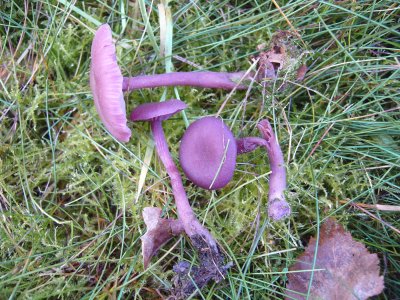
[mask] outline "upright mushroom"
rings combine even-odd
[[[214,238],[208,230],[199,222],[190,205],[178,170],[168,149],[168,147],[162,127],[162,122],[174,114],[186,108],[186,104],[179,100],[173,99],[165,102],[147,103],[139,106],[134,109],[131,114],[131,120],[135,122],[140,121],[146,121],[150,122],[157,152],[171,180],[172,189],[177,207],[178,219],[181,223],[186,233],[192,241],[193,245],[199,252],[203,260],[212,261],[215,268],[203,272],[209,272],[209,279],[217,281],[221,280],[226,271],[226,267],[223,264],[224,259]]]
[[[94,98],[95,105],[101,119],[111,134],[120,141],[126,142],[130,139],[131,132],[127,125],[124,99],[123,98],[123,91],[129,91],[144,88],[151,88],[165,86],[190,86],[208,88],[218,88],[230,90],[235,88],[240,89],[246,89],[246,85],[237,83],[245,76],[246,72],[236,72],[232,73],[220,72],[175,72],[163,74],[150,75],[131,77],[123,77],[117,62],[115,51],[115,46],[112,39],[112,32],[109,24],[103,24],[98,29],[92,42],[91,53],[90,84]]]
[[[221,119],[213,117],[204,117],[192,123],[188,128],[182,138],[179,154],[180,162],[185,175],[195,184],[205,189],[213,190],[221,188],[228,184],[232,178],[235,168],[237,154],[242,154],[252,151],[261,146],[266,148],[269,159],[271,170],[269,189],[268,214],[271,219],[278,220],[285,218],[290,214],[290,208],[284,197],[284,191],[286,188],[286,173],[282,151],[270,125],[267,120],[263,120],[257,125],[263,138],[253,137],[248,137],[235,139],[229,128],[225,125]]]

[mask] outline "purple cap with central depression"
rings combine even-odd
[[[230,130],[221,119],[214,117],[205,117],[196,121],[189,126],[184,135],[181,142],[179,155],[182,168],[186,176],[195,184],[205,189],[211,190],[220,189],[229,183],[233,176],[236,164],[237,148],[235,138]]]

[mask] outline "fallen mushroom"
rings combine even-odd
[[[109,26],[105,24],[98,29],[93,40],[91,51],[90,84],[93,95],[95,105],[98,113],[105,126],[116,139],[123,142],[130,141],[131,132],[127,125],[126,113],[122,90],[123,79],[122,74],[116,60],[115,47],[112,41],[111,30]]]
[[[263,120],[257,125],[263,138],[253,137],[248,137],[235,139],[231,131],[224,123],[221,119],[213,117],[204,117],[192,123],[188,128],[182,138],[179,154],[180,163],[185,174],[193,183],[205,189],[212,190],[218,189],[227,185],[232,178],[235,168],[237,155],[252,151],[259,147],[265,147],[269,158],[271,170],[269,189],[268,214],[271,219],[278,220],[285,218],[290,214],[290,208],[284,197],[284,191],[286,187],[286,173],[282,151],[270,125],[267,120]]]
[[[200,288],[212,279],[217,282],[224,278],[227,267],[223,265],[224,259],[214,238],[208,230],[199,222],[190,205],[178,170],[168,149],[168,147],[162,127],[162,121],[166,120],[174,114],[186,108],[186,104],[179,100],[173,99],[165,102],[147,103],[139,106],[134,109],[131,114],[131,120],[135,122],[140,121],[150,121],[156,150],[171,180],[171,184],[177,208],[178,218],[182,225],[184,230],[191,240],[193,245],[197,249],[201,261],[199,270],[208,274],[208,280],[204,282],[185,282],[180,289],[190,292],[196,289],[196,285]],[[212,261],[213,268],[208,268]],[[207,269],[201,266],[207,266]]]
[[[123,95],[123,91],[129,91],[144,88],[150,88],[166,86],[189,86],[206,88],[237,89],[246,89],[248,86],[238,83],[245,77],[251,77],[244,72],[235,72],[231,73],[223,72],[179,72],[131,77],[123,77],[116,59],[115,46],[112,39],[112,32],[109,24],[103,24],[98,29],[93,40],[91,50],[90,84],[94,99],[95,105],[101,119],[112,135],[120,141],[127,142],[131,136],[131,132],[127,125],[125,106]]]

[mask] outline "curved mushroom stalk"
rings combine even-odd
[[[280,220],[289,216],[291,212],[290,206],[285,199],[284,192],[286,188],[286,172],[284,159],[282,151],[271,126],[267,119],[261,120],[257,126],[261,134],[266,142],[265,146],[269,158],[271,173],[269,182],[268,209],[268,214],[271,219],[276,220]]]
[[[275,221],[283,219],[290,215],[291,210],[289,205],[285,199],[284,192],[286,188],[286,173],[284,160],[282,151],[271,126],[267,119],[261,120],[257,126],[263,138],[253,137],[248,137],[236,139],[238,154],[244,154],[253,151],[259,147],[265,147],[268,155],[271,169],[271,172],[269,185],[268,216]]]
[[[197,250],[200,261],[200,266],[195,268],[186,266],[186,268],[180,267],[181,271],[176,273],[174,293],[178,299],[185,299],[199,288],[200,289],[212,280],[216,282],[223,280],[227,270],[231,265],[224,265],[224,257],[221,253],[216,241],[212,235],[199,221],[191,208],[183,186],[182,179],[169,151],[160,122],[152,122],[152,130],[158,154],[164,165],[170,178],[178,213],[178,218],[187,234],[191,240],[193,247]]]
[[[160,248],[172,238],[175,236],[178,236],[184,232],[184,229],[181,222],[177,220],[173,219],[161,218],[162,211],[160,208],[152,207],[146,207],[143,211],[142,215],[147,228],[146,233],[141,237],[142,243],[142,252],[145,270],[148,266],[152,257],[157,253]]]
[[[244,138],[240,138],[236,139],[237,151],[238,155],[254,151],[256,149],[263,146],[266,147],[268,142],[264,139],[256,137],[246,137]]]
[[[215,240],[209,231],[199,222],[190,205],[185,191],[183,185],[181,177],[177,168],[168,149],[168,147],[160,121],[156,121],[151,124],[157,152],[165,167],[168,174],[171,179],[172,188],[175,198],[179,220],[181,221],[185,231],[192,241],[198,239],[203,240],[207,243],[209,250],[215,253],[219,253],[219,249]]]

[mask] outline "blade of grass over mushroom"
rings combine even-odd
[[[57,0],[58,2],[63,4],[67,10],[73,11],[85,20],[86,20],[92,23],[97,27],[101,25],[103,23],[98,20],[81,9],[75,6],[76,5],[72,2],[74,1],[61,0]]]
[[[231,142],[234,142],[230,140],[229,140],[224,148],[223,156],[222,156],[217,170],[214,177],[211,182],[210,187],[209,185],[208,189],[213,189],[213,186],[218,177],[226,159],[226,156]]]
[[[171,60],[172,50],[172,24],[170,24],[171,20],[165,15],[164,3],[160,3],[158,6],[159,12],[160,36],[160,48],[157,49],[159,54],[164,57],[165,69],[167,73],[171,72],[171,68],[172,64]],[[154,151],[154,144],[148,144],[146,149],[145,160],[145,164],[142,168],[140,174],[140,178],[138,186],[138,191],[136,201],[137,202],[140,193],[144,185],[149,165],[151,161],[152,155]],[[142,0],[140,0],[139,3],[143,19],[147,25],[145,26],[150,25],[149,20],[145,11],[143,8],[145,4]],[[152,32],[149,35],[153,42],[153,46],[158,44],[154,44],[154,35],[150,26],[148,32]],[[165,101],[166,95],[164,92],[161,101]],[[168,45],[167,47],[164,45]],[[185,113],[183,110],[183,114]],[[171,29],[168,28],[171,27]]]
[[[158,55],[160,55],[160,50],[155,38],[154,33],[149,17],[147,13],[146,5],[144,0],[138,0],[140,11],[143,21],[145,25],[145,31],[146,31],[148,35],[154,50],[157,54]],[[153,12],[152,11],[152,6],[150,6],[149,13]]]
[[[236,90],[235,87],[226,97],[224,101],[221,105],[217,113],[216,112],[216,117],[218,117],[222,112],[225,106]],[[241,77],[238,82],[237,84],[238,88],[239,86],[243,80],[247,79],[246,78],[255,67],[257,65],[257,61],[254,61],[253,63]]]

